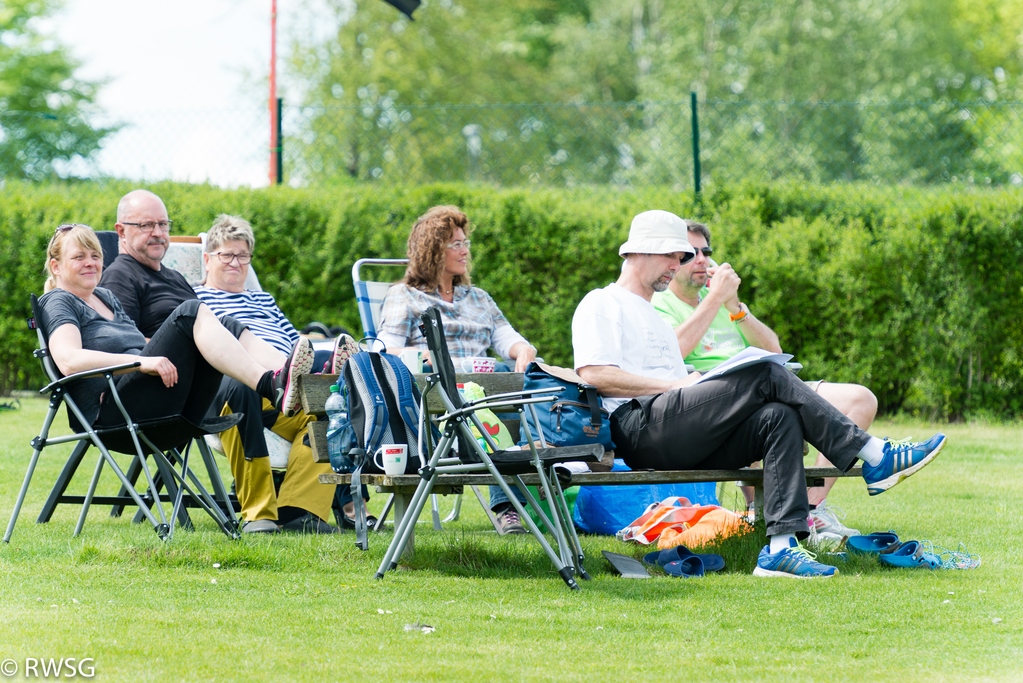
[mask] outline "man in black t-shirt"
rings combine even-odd
[[[101,285],[111,290],[120,301],[125,311],[134,321],[146,338],[151,338],[170,313],[182,302],[196,297],[193,289],[179,272],[171,268],[153,269],[141,263],[128,253],[121,253],[103,273]]]
[[[325,505],[317,503],[326,487],[318,482],[319,469],[315,465],[307,447],[299,458],[294,445],[286,476],[279,495],[275,492],[263,430],[283,417],[276,411],[265,415],[262,397],[239,382],[225,378],[214,404],[213,412],[245,413],[237,428],[238,438],[222,439],[234,472],[245,533],[274,533],[280,529],[332,534],[338,530],[324,521],[334,492],[330,490]],[[146,338],[150,338],[182,301],[198,298],[184,276],[160,263],[167,252],[171,225],[165,205],[157,195],[145,190],[135,190],[124,196],[118,204],[116,229],[118,234],[120,254],[103,273],[100,284],[113,292]],[[246,328],[239,339],[257,362],[269,369],[284,365],[286,356],[253,334]]]

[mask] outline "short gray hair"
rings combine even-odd
[[[687,226],[687,230],[702,236],[706,241],[709,247],[711,243],[711,238],[709,229],[705,224],[692,220],[686,219],[685,222]]]
[[[243,218],[226,214],[220,214],[206,235],[206,252],[212,252],[217,250],[227,241],[241,240],[245,242],[250,253],[254,250],[255,240],[253,230],[250,223]]]

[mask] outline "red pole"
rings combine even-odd
[[[276,183],[277,158],[279,147],[277,136],[278,127],[277,123],[276,62],[276,40],[277,0],[272,0],[271,19],[271,46],[269,86],[270,90],[269,99],[270,118],[271,122],[269,175],[270,186]]]

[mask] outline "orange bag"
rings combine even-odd
[[[651,504],[642,515],[627,527],[616,534],[618,540],[633,541],[646,546],[656,541],[658,549],[666,549],[682,545],[701,545],[718,537],[726,537],[746,532],[750,527],[738,514],[716,505],[692,505],[687,498],[669,497],[658,503]]]

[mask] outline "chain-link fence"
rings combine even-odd
[[[499,105],[398,105],[385,98],[357,107],[283,107],[284,183],[311,186],[358,181],[408,185],[442,181],[514,186],[603,186],[609,189],[658,185],[688,191],[746,181],[790,179],[813,184],[862,183],[914,198],[979,188],[1023,186],[1023,102],[803,103],[720,101],[683,102]],[[263,108],[139,114],[129,120],[101,122],[106,126],[120,125],[89,164],[76,157],[53,165],[56,173],[127,178],[143,181],[170,179],[257,186],[269,183],[269,113]],[[0,116],[0,168],[6,177],[34,177],[23,169],[47,168],[26,156],[33,127],[45,125],[51,137],[60,123],[31,116]]]

